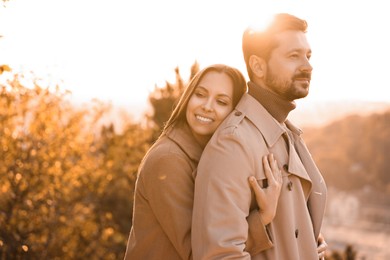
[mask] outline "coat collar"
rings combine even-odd
[[[242,98],[236,109],[241,112],[257,127],[262,134],[268,147],[274,146],[280,139],[282,135],[286,135],[292,140],[287,142],[289,152],[288,171],[293,174],[298,176],[301,178],[311,182],[311,179],[301,161],[294,145],[300,138],[302,131],[291,123],[288,119],[285,122],[285,127],[274,118],[271,115],[259,102],[250,95],[245,94]],[[305,194],[309,194],[310,186],[305,192]]]
[[[274,118],[272,116],[255,98],[248,94],[244,94],[240,101],[236,107],[236,109],[244,114],[262,133],[266,142],[269,147],[274,145],[280,137],[285,131],[278,121]],[[286,120],[285,124],[294,134],[299,136],[302,132],[299,128],[295,126],[288,120]]]
[[[196,162],[199,162],[203,149],[197,142],[192,134],[188,125],[186,124],[178,124],[180,125],[176,125],[170,129],[168,131],[166,135],[167,137],[177,144],[190,159]]]

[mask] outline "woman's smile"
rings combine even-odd
[[[213,119],[212,118],[200,115],[195,115],[196,119],[202,123],[211,123],[215,120]]]

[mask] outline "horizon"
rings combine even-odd
[[[384,113],[390,110],[390,102],[384,101],[352,101],[328,100],[317,101],[299,100],[295,109],[291,111],[288,117],[295,125],[301,128],[322,127],[349,116],[356,115],[365,117],[371,115]],[[146,103],[142,105],[132,104],[123,105],[117,104],[112,104],[112,109],[109,114],[111,115],[110,120],[111,118],[120,129],[122,124],[120,112],[125,111],[130,117],[130,118],[136,122],[142,122],[146,114],[151,112],[152,107]],[[116,115],[120,115],[117,119]]]

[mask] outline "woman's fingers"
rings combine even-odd
[[[254,176],[250,176],[249,178],[249,182],[256,196],[261,195],[259,194],[263,191],[262,190],[255,177]]]
[[[264,191],[258,183],[255,177],[254,176],[250,176],[252,177],[249,177],[249,182],[251,187],[255,194],[255,198],[259,209],[262,209],[264,206],[265,208],[267,198],[265,193]]]
[[[282,174],[281,170],[278,166],[276,159],[275,160],[273,154],[271,154],[272,158],[271,168],[273,173],[274,178],[278,183],[282,183]]]
[[[268,180],[273,179],[272,171],[271,168],[269,160],[269,157],[267,156],[263,156],[262,161],[265,174],[265,176]]]
[[[265,174],[268,180],[269,185],[281,185],[282,183],[282,175],[281,171],[278,166],[277,162],[272,153],[267,156],[264,156],[263,159],[263,165],[265,172]]]
[[[319,259],[323,259],[325,257],[326,251],[328,247],[328,246],[322,234],[320,234],[318,240],[318,245],[317,250]]]

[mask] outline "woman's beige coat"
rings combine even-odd
[[[319,235],[325,207],[326,193],[326,186],[323,179],[301,137],[301,131],[288,122],[284,125],[279,124],[264,108],[261,104],[248,94],[245,94],[235,110],[218,129],[206,147],[201,158],[196,179],[192,233],[193,259],[251,259],[246,249],[248,225],[246,219],[249,213],[256,205],[254,196],[249,188],[248,177],[254,175],[262,186],[265,182],[265,176],[262,164],[262,157],[272,152],[282,169],[283,179],[282,189],[275,218],[264,230],[259,247],[252,259],[307,260],[313,260],[318,259],[317,249],[317,239]]]
[[[147,153],[140,166],[135,188],[133,212],[133,220],[125,256],[126,260],[191,259],[191,226],[195,171],[203,149],[195,141],[188,127],[178,128],[173,129],[165,136],[159,139]]]
[[[195,171],[203,148],[196,142],[187,125],[180,127],[175,127],[165,136],[159,139],[156,143],[148,152],[140,166],[135,189],[133,213],[133,223],[128,242],[125,256],[125,260],[159,260],[192,259],[191,242],[191,226],[194,191]],[[265,243],[259,239],[263,239],[263,227],[257,210],[253,210],[248,218],[250,223],[249,238],[249,251],[256,250],[253,245]]]

